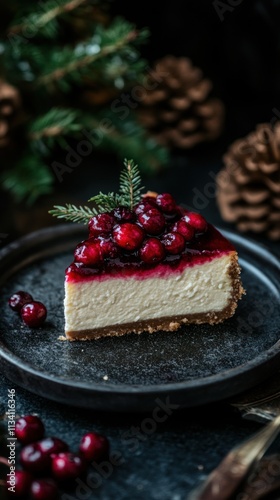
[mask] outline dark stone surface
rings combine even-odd
[[[120,451],[123,464],[114,467],[108,478],[99,473],[99,480],[94,475],[94,485],[100,482],[100,486],[92,488],[92,493],[87,496],[80,496],[76,493],[71,493],[71,497],[80,500],[84,499],[121,500],[185,500],[187,493],[215,467],[229,449],[260,428],[259,424],[242,420],[234,411],[218,404],[213,406],[202,407],[198,410],[173,411],[172,415],[166,417],[166,421],[157,423],[153,420],[152,413],[142,415],[102,413],[77,409],[73,407],[49,402],[13,385],[1,374],[0,398],[2,411],[7,407],[7,388],[16,388],[16,407],[18,415],[37,411],[45,422],[47,435],[57,435],[68,442],[73,450],[77,449],[81,434],[93,430],[106,434],[110,439],[112,451]],[[92,468],[91,473],[96,472]]]

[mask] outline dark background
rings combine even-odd
[[[137,28],[148,27],[151,33],[148,43],[140,48],[150,67],[157,59],[169,54],[188,57],[214,82],[214,94],[225,102],[226,116],[225,128],[221,137],[212,143],[198,145],[194,149],[173,153],[168,167],[152,177],[143,179],[146,187],[160,192],[169,191],[176,197],[177,201],[202,212],[211,222],[228,227],[220,218],[213,193],[214,176],[223,165],[222,157],[232,141],[252,131],[258,123],[275,121],[280,115],[280,0],[178,0],[155,2],[148,0],[117,0],[110,2],[112,15],[121,15],[136,24]],[[91,158],[84,159],[80,166],[69,175],[65,175],[62,183],[55,182],[56,205],[68,202],[84,204],[89,197],[100,191],[117,190],[121,163],[109,152],[94,152]],[[24,206],[10,206],[7,198],[4,194],[0,200],[1,218],[0,232],[8,235],[2,244],[20,235],[57,222],[47,214],[54,203],[52,197],[45,197],[33,208],[29,209]],[[210,187],[212,195],[198,206],[194,205],[195,192],[204,193]]]
[[[226,104],[227,116],[227,124],[232,136],[241,136],[249,132],[257,123],[271,120],[275,115],[271,109],[278,108],[280,117],[280,0],[274,0],[215,0],[164,0],[159,3],[146,0],[136,1],[118,0],[113,4],[115,12],[124,15],[128,19],[136,23],[138,27],[149,26],[151,33],[150,41],[143,49],[143,54],[151,62],[167,54],[190,57],[194,64],[201,68],[207,76],[213,80],[216,92]]]

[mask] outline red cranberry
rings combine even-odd
[[[40,450],[43,454],[48,455],[56,454],[62,452],[68,451],[69,448],[67,444],[62,440],[56,437],[47,437],[37,443]]]
[[[112,230],[114,223],[115,223],[114,218],[111,214],[107,213],[102,213],[92,217],[89,222],[88,226],[90,234],[91,237],[95,237],[99,235],[109,234]]]
[[[133,213],[129,208],[121,206],[119,206],[112,211],[112,213],[115,219],[119,222],[129,222],[134,220],[135,218],[134,214]]]
[[[176,212],[177,206],[175,201],[173,197],[168,193],[165,193],[157,195],[156,200],[157,205],[159,206],[164,213],[169,214],[173,214]]]
[[[136,215],[139,215],[150,209],[157,208],[156,199],[151,197],[145,197],[138,203],[134,209]]]
[[[51,465],[51,455],[62,452],[68,450],[68,445],[63,441],[58,438],[49,437],[42,440],[32,444],[25,446],[22,450],[20,456],[20,460],[23,467],[27,470],[34,473],[43,472],[47,471]]]
[[[41,420],[38,416],[32,415],[28,415],[19,418],[15,424],[15,435],[20,442],[25,445],[36,441],[43,438],[45,430],[43,424]]]
[[[58,497],[58,487],[54,480],[53,480],[49,478],[44,478],[46,479],[41,479],[35,480],[32,482],[30,491],[32,500],[56,500]]]
[[[180,254],[184,249],[185,245],[185,241],[184,237],[180,234],[176,232],[171,232],[173,233],[166,233],[162,238],[162,242],[164,246],[166,251],[171,254]]]
[[[15,293],[10,297],[8,302],[11,309],[17,312],[20,312],[21,308],[27,303],[32,302],[33,300],[32,296],[28,293],[24,291],[19,291]]]
[[[148,210],[141,214],[139,214],[138,219],[141,225],[145,230],[148,233],[154,235],[159,235],[163,230],[165,226],[165,218],[163,214],[158,210],[155,208],[153,208]]]
[[[202,233],[206,231],[207,227],[207,222],[203,216],[197,213],[193,212],[188,212],[182,219],[184,220],[195,229],[196,232]]]
[[[84,469],[84,463],[83,459],[79,456],[69,452],[67,453],[60,453],[52,457],[52,473],[55,479],[62,481],[72,480],[75,479],[81,475]]]
[[[133,251],[139,248],[144,238],[144,231],[138,225],[131,223],[127,222],[120,225],[115,225],[113,232],[114,241],[116,242],[118,246],[126,250]]]
[[[6,481],[6,488],[13,498],[26,498],[28,497],[28,493],[31,485],[32,480],[32,476],[29,472],[21,470],[17,470],[15,471],[14,480],[14,484],[11,484],[12,476]],[[14,486],[14,491],[8,489]]]
[[[34,443],[26,446],[21,450],[20,457],[20,461],[24,469],[30,472],[35,473],[40,473],[44,472],[49,468],[51,460],[47,454],[42,452],[40,448],[38,443]]]
[[[157,263],[163,260],[165,256],[165,250],[163,245],[159,239],[155,238],[149,238],[143,245],[140,250],[140,256],[143,262],[148,263]]]
[[[108,439],[104,436],[95,432],[91,432],[84,435],[81,440],[79,449],[80,453],[84,460],[88,462],[94,461],[98,461],[108,456],[110,447]]]
[[[44,322],[47,316],[47,310],[43,303],[38,301],[34,301],[24,305],[21,310],[21,317],[25,324],[30,327],[32,328],[41,326]]]
[[[109,238],[99,237],[99,240],[100,248],[104,258],[108,257],[110,258],[116,258],[119,252],[117,247],[113,241]]]
[[[95,240],[93,237],[79,244],[76,248],[74,252],[74,256],[75,262],[83,263],[86,266],[97,266],[102,263],[103,259],[99,240]]]
[[[172,230],[172,231],[180,233],[183,237],[184,237],[185,241],[190,241],[193,239],[194,235],[194,231],[193,227],[188,224],[185,220],[181,219],[173,225]]]

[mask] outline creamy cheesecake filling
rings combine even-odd
[[[70,281],[65,283],[65,315],[66,321],[65,328],[66,332],[84,331],[109,327],[111,325],[120,325],[130,323],[141,322],[162,317],[170,317],[196,315],[214,311],[218,312],[226,309],[231,300],[233,291],[230,270],[232,263],[232,255],[236,252],[231,252],[200,265],[185,268],[182,273],[169,274],[168,277],[154,277],[139,280],[133,277],[127,277],[123,280],[120,276],[110,280],[98,280],[74,282]]]

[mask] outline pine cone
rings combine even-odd
[[[264,233],[271,239],[280,239],[280,121],[273,128],[271,124],[259,124],[255,130],[246,137],[233,143],[224,157],[225,168],[221,170],[217,177],[217,200],[223,219],[229,222],[234,222],[240,231],[251,231],[259,233]]]
[[[219,136],[223,128],[224,114],[224,107],[221,101],[210,96],[212,88],[212,84],[209,79],[204,78],[201,70],[193,66],[191,61],[185,57],[178,58],[171,56],[166,56],[157,63],[149,78],[147,91],[141,100],[141,106],[139,110],[140,121],[160,143],[166,146],[184,149],[190,148],[201,142],[213,140]]]
[[[4,148],[10,145],[12,138],[12,132],[15,127],[19,124],[22,111],[21,104],[21,100],[19,92],[17,89],[5,81],[0,79],[0,148]]]

